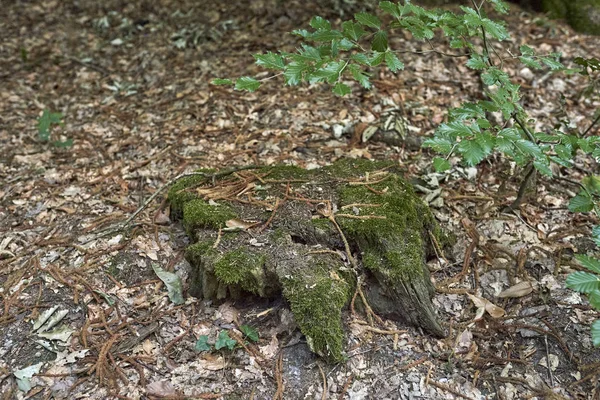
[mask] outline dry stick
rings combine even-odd
[[[275,394],[273,398],[275,400],[283,400],[283,389],[282,366],[282,358],[283,354],[281,351],[276,362],[275,369],[275,374],[277,386],[277,389]]]
[[[344,396],[351,384],[353,380],[353,375],[351,374],[345,382],[341,392],[338,397],[338,400],[343,400],[344,398]]]
[[[321,374],[321,376],[323,380],[323,390],[322,394],[321,399],[324,400],[327,398],[328,387],[327,384],[327,380],[323,370],[320,364],[318,362],[317,365]]]
[[[167,188],[171,186],[182,178],[193,176],[200,176],[212,179],[214,185],[217,178],[229,175],[242,170],[255,169],[259,166],[249,165],[218,172],[213,174],[209,174],[202,172],[196,172],[182,173],[173,178],[159,188],[125,221],[100,233],[88,241],[95,240],[121,230],[128,226],[155,198]]]

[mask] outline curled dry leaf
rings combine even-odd
[[[147,394],[150,395],[164,397],[172,396],[176,395],[176,391],[173,385],[170,381],[156,381],[148,384],[146,387]]]
[[[253,221],[247,221],[239,219],[231,219],[227,221],[226,222],[226,228],[222,229],[225,231],[245,231],[252,227],[256,225],[257,223]]]
[[[525,296],[531,293],[535,290],[537,290],[538,285],[537,281],[522,281],[501,292],[497,297],[504,298],[516,298]]]
[[[505,311],[500,307],[497,306],[488,300],[484,298],[468,294],[469,297],[474,304],[478,309],[476,315],[475,320],[481,319],[485,311],[494,318],[499,318],[505,315]]]

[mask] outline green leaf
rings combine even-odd
[[[369,75],[362,71],[357,65],[352,64],[348,66],[348,67],[353,77],[360,85],[366,89],[370,89],[372,85],[371,84],[369,80]]]
[[[598,247],[599,245],[600,247],[600,226],[594,226],[592,230],[592,234],[594,241]]]
[[[463,140],[458,144],[457,149],[462,155],[467,164],[471,166],[477,165],[480,162],[487,156],[486,152],[482,148],[476,141],[470,140]]]
[[[452,120],[478,119],[482,119],[485,118],[485,113],[482,108],[478,104],[470,103],[463,103],[460,107],[451,109],[449,113]]]
[[[485,30],[488,33],[493,37],[501,41],[509,38],[510,36],[508,32],[504,26],[487,18],[481,18],[481,25]]]
[[[600,310],[600,290],[595,290],[588,294],[588,300],[591,306],[595,308],[596,310]]]
[[[582,271],[578,271],[570,274],[567,278],[566,282],[566,286],[571,289],[583,293],[591,293],[592,291],[600,289],[600,277],[594,274],[588,272]]]
[[[544,175],[548,176],[549,177],[553,176],[553,174],[549,164],[548,160],[544,160],[543,158],[541,159],[535,159],[533,163],[535,169]]]
[[[52,145],[58,148],[69,148],[73,146],[73,140],[74,139],[70,138],[64,141],[56,141],[52,142]]]
[[[61,125],[63,116],[61,113],[55,113],[51,112],[46,108],[38,119],[38,135],[41,141],[48,141],[50,137],[50,128],[54,125]]]
[[[449,136],[454,138],[457,137],[462,137],[469,136],[473,134],[473,132],[470,126],[461,121],[454,121],[446,124],[442,124],[438,127],[437,132],[445,136]]]
[[[311,19],[310,24],[311,27],[317,30],[331,30],[331,26],[330,22],[323,18],[319,16],[316,16]]]
[[[340,82],[339,82],[334,85],[333,89],[333,93],[339,96],[343,96],[351,93],[351,88],[348,86]]]
[[[208,336],[206,335],[201,335],[196,342],[194,348],[197,351],[202,352],[206,351],[210,351],[211,349],[210,345],[208,343]]]
[[[388,49],[388,43],[387,32],[385,31],[379,30],[381,31],[376,32],[374,36],[371,44],[371,48],[373,51],[382,52],[386,52]]]
[[[215,341],[215,350],[219,350],[223,348],[227,348],[232,351],[237,343],[236,340],[230,338],[227,331],[224,330],[219,333],[216,343]]]
[[[325,81],[331,84],[337,81],[340,76],[342,71],[346,64],[342,61],[332,61],[323,67],[314,72],[310,77],[309,82],[313,83]]]
[[[507,4],[504,1],[500,0],[489,0],[492,4],[495,10],[499,13],[503,14],[507,14],[509,10],[509,8]]]
[[[330,41],[343,38],[343,34],[340,31],[336,30],[320,30],[311,34],[310,39],[311,39],[318,42],[330,42]]]
[[[535,69],[541,69],[542,65],[532,57],[520,56],[519,59],[523,64],[530,68]]]
[[[385,61],[387,66],[391,71],[395,73],[400,70],[404,70],[404,65],[398,58],[394,53],[388,51],[388,52],[385,53]]]
[[[535,54],[535,50],[532,48],[526,45],[521,45],[519,48],[520,51],[523,56],[534,56]]]
[[[400,18],[401,16],[400,10],[398,7],[398,5],[389,1],[382,1],[378,4],[382,11],[391,15],[395,18]]]
[[[542,158],[543,154],[539,146],[533,142],[526,140],[522,139],[514,142],[515,146],[523,153],[534,158]]]
[[[359,13],[355,14],[355,19],[361,24],[375,29],[379,29],[381,25],[381,21],[375,16],[371,14],[364,12]]]
[[[211,84],[216,85],[232,85],[233,83],[234,82],[230,79],[226,79],[216,78],[211,81]]]
[[[247,325],[241,325],[240,328],[241,332],[251,341],[254,342],[258,342],[259,338],[259,335],[257,330]]]
[[[167,271],[162,268],[156,263],[151,263],[152,267],[154,271],[160,280],[164,283],[167,288],[168,296],[172,303],[178,305],[184,303],[182,287],[181,281],[178,275]]]
[[[477,70],[481,70],[487,68],[486,57],[483,56],[475,53],[476,54],[472,54],[468,61],[467,60],[466,66],[472,69]]]
[[[596,347],[600,347],[600,320],[595,320],[597,321],[594,321],[591,327],[591,333],[593,344]]]
[[[579,262],[582,266],[595,273],[600,275],[600,261],[596,258],[585,255],[576,255],[575,257]],[[599,227],[594,227],[597,228]]]
[[[256,60],[256,64],[265,68],[270,69],[281,70],[285,67],[283,58],[279,55],[271,52],[264,54],[255,54],[254,57]]]
[[[435,137],[427,139],[423,142],[423,147],[430,148],[434,150],[439,153],[448,154],[452,151],[452,143],[447,139],[440,137]]]
[[[235,83],[235,90],[245,90],[250,92],[254,92],[256,90],[261,86],[260,82],[255,79],[251,77],[242,77],[238,79],[237,79]]]
[[[349,21],[345,21],[342,25],[343,31],[342,31],[344,36],[355,41],[357,41],[367,33],[360,24]]]
[[[433,164],[436,171],[439,172],[443,172],[450,169],[451,165],[449,161],[443,158],[435,157],[433,160]]]
[[[287,85],[293,86],[297,85],[301,82],[303,74],[307,69],[307,66],[296,62],[291,62],[293,63],[288,64],[285,70],[284,75],[285,80]]]
[[[374,52],[372,56],[370,57],[369,61],[369,65],[374,67],[380,64],[384,61],[385,57],[385,53],[383,52]]]
[[[351,59],[359,63],[360,64],[370,66],[371,64],[371,62],[369,58],[366,54],[362,53],[356,53],[358,54],[353,54],[351,57]]]
[[[564,69],[565,68],[563,64],[558,61],[558,60],[560,56],[559,54],[556,54],[552,56],[554,57],[540,57],[541,61],[552,70],[556,70],[555,71]]]
[[[587,176],[582,179],[582,184],[590,193],[600,195],[600,177],[598,176],[590,175],[592,176]]]
[[[571,199],[569,203],[568,208],[571,212],[587,212],[592,211],[594,207],[594,203],[587,193],[583,192],[577,195]]]

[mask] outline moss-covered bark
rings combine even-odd
[[[400,177],[389,163],[375,163],[363,160],[341,160],[328,167],[309,171],[295,167],[273,167],[241,172],[215,180],[201,176],[176,185],[168,192],[173,214],[182,216],[183,223],[194,243],[187,249],[186,256],[192,267],[188,292],[197,297],[217,299],[240,296],[245,293],[266,297],[284,296],[313,352],[339,362],[343,356],[343,335],[342,312],[354,293],[357,276],[366,275],[369,285],[367,293],[373,295],[373,305],[378,313],[400,316],[436,335],[444,335],[430,301],[433,291],[425,261],[431,250],[431,234],[445,240],[429,209],[414,193],[411,186]],[[243,226],[242,231],[233,232],[236,226]]]

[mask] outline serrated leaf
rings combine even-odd
[[[600,290],[595,290],[588,294],[588,300],[591,306],[595,308],[596,310],[600,310]]]
[[[211,84],[216,85],[232,85],[233,83],[234,82],[230,79],[229,79],[216,78],[211,81]]]
[[[600,275],[600,261],[596,258],[585,255],[580,254],[575,256],[575,257],[579,262],[582,266],[595,273]],[[594,227],[597,228],[599,227]]]
[[[381,31],[376,32],[374,36],[371,44],[371,48],[373,51],[382,52],[386,52],[388,49],[388,43],[387,32],[385,31],[379,30]]]
[[[345,21],[342,25],[343,31],[343,35],[355,41],[357,41],[367,33],[360,24],[349,21]]]
[[[587,190],[589,192],[593,194],[600,194],[600,177],[592,175],[591,176],[587,176],[582,179],[582,183],[583,185]]]
[[[385,53],[383,52],[374,52],[372,56],[370,57],[369,61],[369,65],[375,67],[373,66],[377,66],[383,62],[385,58]]]
[[[379,29],[381,25],[381,21],[375,16],[371,14],[364,12],[359,13],[355,14],[355,19],[361,24],[375,29]]]
[[[307,68],[306,66],[296,62],[293,62],[287,65],[284,73],[284,77],[287,85],[294,86],[299,84],[302,79],[303,74]]]
[[[227,331],[223,330],[219,334],[217,339],[215,343],[215,350],[219,350],[223,348],[227,348],[232,351],[237,343],[236,340],[232,339],[229,335]]]
[[[504,1],[500,0],[489,0],[493,5],[494,9],[498,12],[502,14],[507,14],[509,10],[509,8],[507,4]]]
[[[458,144],[457,149],[463,157],[467,164],[471,166],[476,165],[484,159],[487,155],[483,148],[474,140],[463,140]]]
[[[533,142],[524,139],[515,141],[515,146],[525,154],[534,158],[542,158],[543,154],[539,146]]]
[[[485,113],[481,107],[477,104],[471,103],[463,103],[460,107],[451,109],[449,113],[452,120],[478,119],[481,119],[485,118]]]
[[[396,72],[404,69],[404,65],[393,52],[386,52],[385,57],[385,61],[387,66],[391,71],[395,73]]]
[[[251,77],[242,77],[238,79],[237,79],[235,83],[234,89],[237,90],[245,90],[250,92],[254,92],[256,90],[261,86],[260,82],[255,79]]]
[[[473,134],[473,132],[470,126],[461,121],[454,121],[446,124],[442,124],[438,127],[437,132],[445,136],[449,136],[454,138],[458,137],[462,137],[469,136]]]
[[[197,351],[202,352],[206,351],[210,351],[211,349],[210,345],[208,343],[208,336],[206,335],[201,335],[196,342],[194,348]]]
[[[430,148],[439,153],[447,154],[451,152],[453,144],[448,140],[444,138],[438,137],[434,137],[427,139],[423,142],[423,147]]]
[[[343,69],[346,64],[342,61],[333,61],[311,74],[309,80],[312,83],[320,82],[325,81],[331,84],[338,80]]]
[[[594,207],[593,200],[585,193],[580,193],[571,199],[569,203],[568,208],[571,212],[587,212],[592,211]]]
[[[310,37],[311,40],[319,42],[327,42],[338,39],[342,39],[343,37],[342,33],[340,31],[336,30],[318,30],[320,31],[313,32]]]
[[[270,69],[281,70],[285,67],[283,58],[279,55],[271,52],[264,54],[255,54],[254,57],[256,60],[256,64],[265,68]]]
[[[558,61],[557,59],[549,57],[540,57],[540,60],[547,66],[552,70],[556,70],[555,71],[564,69],[565,68],[563,64]]]
[[[359,63],[359,64],[371,66],[370,61],[367,55],[363,53],[356,53],[358,54],[353,54],[351,57],[351,59]]]
[[[533,163],[535,169],[544,175],[549,177],[553,176],[553,173],[547,160],[539,159],[535,159]]]
[[[505,27],[499,23],[493,21],[487,18],[481,18],[481,25],[485,30],[488,33],[493,37],[501,41],[509,38],[509,34]]]
[[[566,286],[571,289],[583,293],[589,293],[595,290],[600,289],[600,277],[594,274],[588,272],[582,271],[578,271],[570,274],[567,278],[566,282]]]
[[[397,4],[393,3],[389,1],[382,1],[378,4],[381,9],[381,10],[391,15],[395,18],[400,18],[401,16],[400,10]]]
[[[259,338],[259,335],[257,330],[247,325],[240,325],[240,330],[245,336],[246,337],[253,342],[258,342]]]
[[[477,70],[481,70],[486,68],[487,66],[486,62],[486,58],[478,54],[472,54],[468,61],[467,60],[466,66],[472,69]]]
[[[433,160],[433,164],[436,171],[437,172],[443,172],[450,169],[451,165],[449,161],[443,158],[435,157]]]
[[[323,18],[319,16],[316,16],[311,19],[310,24],[311,27],[317,30],[330,30],[331,26],[330,22]]]
[[[535,69],[541,69],[542,65],[537,61],[534,58],[525,56],[520,56],[519,59],[523,64],[530,68]]]
[[[351,93],[351,88],[348,86],[340,82],[339,82],[334,85],[334,86],[332,90],[334,94],[338,95],[339,96],[343,96]]]
[[[357,65],[352,64],[348,66],[348,67],[353,77],[360,85],[366,89],[370,89],[372,85],[370,83],[368,74],[367,74],[360,69]]]

